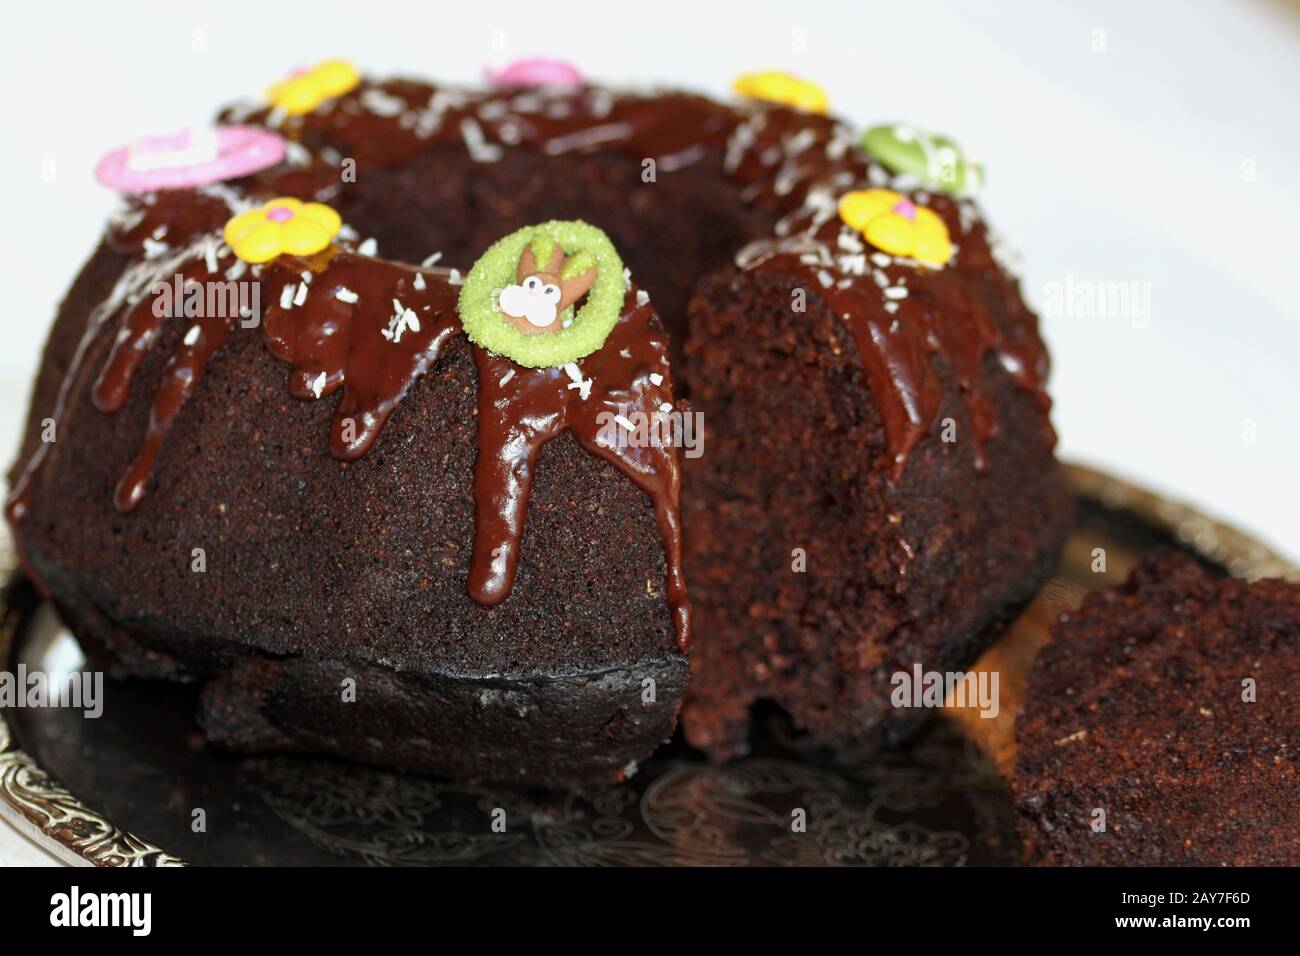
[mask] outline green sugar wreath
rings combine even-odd
[[[557,367],[573,362],[600,349],[620,317],[626,292],[623,262],[605,232],[582,221],[552,221],[521,228],[495,242],[475,263],[464,280],[458,302],[459,317],[470,340],[481,347],[507,357],[521,365],[534,368]],[[575,309],[576,302],[567,304],[557,312],[558,330],[529,334],[520,330],[503,311],[498,298],[516,284],[523,261],[562,264],[558,275],[567,283],[596,270],[584,303]],[[524,260],[525,252],[531,252],[531,260]]]

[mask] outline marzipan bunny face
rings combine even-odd
[[[596,278],[595,266],[569,279],[561,278],[568,259],[557,245],[546,265],[539,268],[531,245],[525,248],[519,259],[516,283],[501,291],[499,302],[502,314],[522,333],[530,335],[559,332],[563,326],[561,318],[566,309],[575,303],[590,289]]]

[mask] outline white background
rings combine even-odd
[[[992,223],[1021,251],[1025,293],[1037,309],[1064,283],[1135,282],[1150,294],[1150,317],[1044,315],[1062,453],[1193,502],[1300,559],[1300,510],[1295,503],[1300,466],[1300,243],[1295,225],[1300,221],[1300,5],[1262,0],[1154,0],[1107,3],[759,2],[500,2],[227,3],[9,4],[0,45],[0,73],[6,93],[0,147],[4,194],[0,241],[5,284],[0,380],[0,450],[14,448],[33,368],[55,305],[93,245],[117,198],[96,184],[91,173],[101,153],[136,136],[207,122],[220,104],[256,94],[292,66],[331,56],[346,56],[365,70],[475,82],[487,63],[540,53],[568,58],[596,78],[618,82],[668,81],[723,95],[738,72],[777,66],[815,79],[829,90],[833,111],[863,125],[903,119],[951,134],[985,161],[990,180],[980,199]]]

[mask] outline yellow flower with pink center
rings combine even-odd
[[[305,203],[293,197],[279,197],[257,208],[239,214],[228,221],[224,229],[224,239],[240,260],[255,264],[267,262],[282,254],[310,255],[325,249],[340,230],[342,223],[339,214],[329,206],[312,202]]]
[[[891,255],[910,258],[935,266],[944,266],[952,256],[953,248],[948,229],[943,219],[931,209],[917,204],[901,194],[888,189],[868,189],[849,192],[841,197],[838,205],[840,218],[850,227],[859,231],[873,246]]]

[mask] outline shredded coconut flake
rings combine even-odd
[[[376,115],[389,118],[395,117],[403,113],[407,106],[405,101],[378,88],[369,88],[360,95],[360,101],[365,108]]]
[[[837,244],[840,249],[848,253],[863,253],[865,248],[855,231],[845,229],[840,231],[837,237]]]
[[[398,343],[406,332],[419,332],[421,327],[417,314],[412,310],[403,306],[397,299],[393,299],[394,314],[389,320],[387,328],[381,331],[381,335],[393,343]]]
[[[288,139],[285,144],[285,156],[290,165],[301,168],[308,167],[311,163],[311,152],[301,144]]]
[[[567,387],[569,389],[577,389],[581,399],[585,401],[589,396],[594,379],[585,379],[580,369],[576,363],[569,363],[564,366],[564,370],[571,380]]]
[[[461,120],[460,131],[468,153],[471,159],[477,162],[492,163],[499,161],[504,153],[503,148],[498,144],[488,143],[479,123],[471,117],[466,117]]]
[[[867,264],[865,255],[861,253],[856,254],[837,257],[836,264],[840,271],[852,275],[860,276],[867,274]]]

